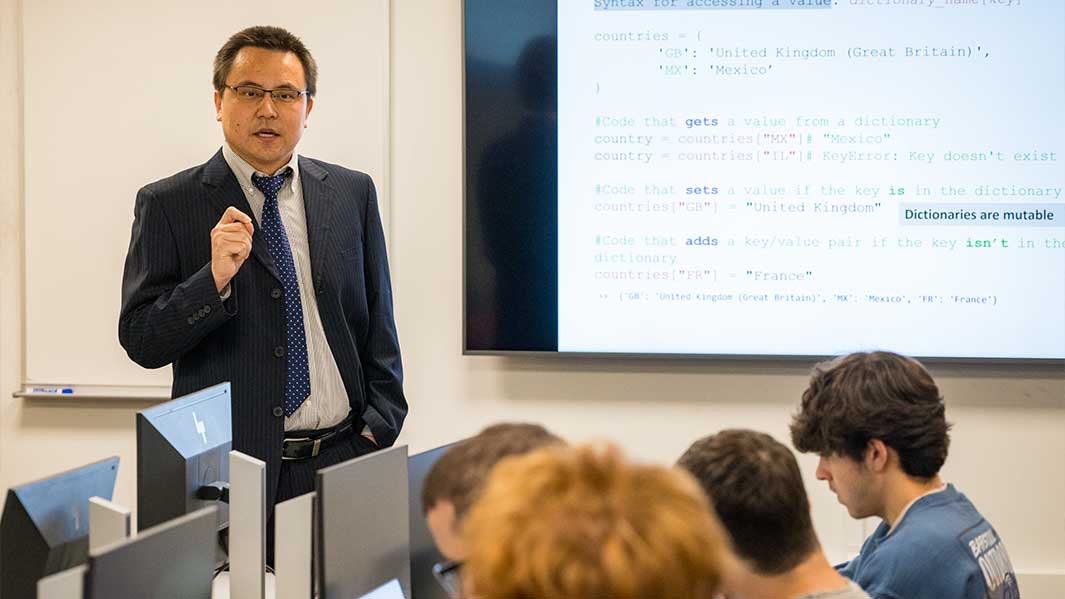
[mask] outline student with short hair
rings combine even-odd
[[[458,573],[467,552],[461,534],[461,526],[466,514],[481,492],[493,467],[501,460],[509,456],[520,455],[547,446],[564,444],[563,440],[540,425],[527,423],[501,423],[486,428],[475,436],[461,441],[446,451],[431,468],[424,481],[421,500],[428,527],[440,552],[449,562],[438,566],[438,576],[448,590],[458,591]]]
[[[798,465],[792,451],[767,434],[749,430],[730,429],[696,441],[680,458],[678,465],[695,477],[709,497],[719,518],[729,533],[736,559],[726,569],[724,588],[729,599],[870,599],[856,584],[839,575],[825,557],[813,528],[808,499]]]

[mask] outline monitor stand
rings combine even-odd
[[[231,451],[229,461],[230,476],[229,511],[230,518],[229,535],[230,583],[231,599],[263,599],[265,592],[265,572],[266,562],[265,547],[266,535],[265,462],[236,451]]]
[[[37,584],[37,599],[84,599],[84,586],[85,576],[88,570],[87,565],[83,564],[40,579]]]
[[[94,552],[103,547],[129,538],[131,533],[131,515],[130,510],[103,498],[94,496],[89,499],[89,551]]]
[[[316,494],[311,492],[280,503],[275,508],[275,538],[286,540],[276,545],[275,568],[277,596],[287,599],[311,599],[313,595],[312,563],[311,558],[313,550],[313,513]]]

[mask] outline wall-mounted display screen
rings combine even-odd
[[[465,0],[465,351],[472,353],[532,352],[661,355],[818,356],[881,348],[921,357],[1004,359],[1064,359],[1065,350],[1065,2],[940,0]]]

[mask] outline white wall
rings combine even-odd
[[[9,391],[16,389],[20,383],[22,356],[21,330],[22,232],[21,206],[22,188],[22,170],[21,149],[22,145],[21,112],[22,86],[20,64],[21,35],[19,26],[20,2],[16,0],[0,0],[0,80],[7,82],[0,93],[0,486],[7,487],[8,473],[3,457],[6,453],[4,445],[8,437],[8,416],[13,410],[13,399],[9,397]]]
[[[502,419],[540,421],[570,439],[609,438],[619,442],[640,459],[671,462],[695,439],[724,427],[742,426],[760,429],[786,440],[787,421],[805,384],[808,365],[597,360],[575,361],[461,357],[461,229],[462,225],[461,4],[460,0],[396,0],[392,2],[391,254],[398,321],[407,376],[406,388],[412,411],[401,439],[417,451],[476,432],[483,425]],[[1054,575],[1022,579],[1026,599],[1061,599],[1065,589],[1065,372],[1018,368],[956,367],[932,369],[948,399],[948,418],[955,423],[950,457],[944,475],[965,491],[996,526],[1008,544],[1015,567],[1022,573]],[[7,157],[18,154],[17,119],[10,117],[18,99],[0,96],[0,373],[0,488],[118,452],[124,464],[115,499],[130,506],[134,501],[132,415],[139,405],[103,402],[68,404],[36,403],[10,398],[20,379],[21,260],[19,166]],[[817,526],[829,555],[842,558],[861,537],[862,525],[851,521],[824,486],[813,479],[813,460],[802,457]],[[18,60],[10,60],[12,21],[17,22],[17,0],[0,0],[0,81],[16,81]],[[190,41],[214,47],[220,40],[198,39],[192,31]]]

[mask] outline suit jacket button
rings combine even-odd
[[[279,358],[283,357],[285,354],[285,347],[283,346],[277,346],[274,351],[274,355]]]
[[[277,299],[281,298],[282,294],[282,291],[278,288],[274,288],[271,292],[271,296],[273,299]]]
[[[281,407],[277,406],[273,408],[273,415],[276,417],[280,417],[283,415],[283,411]]]

